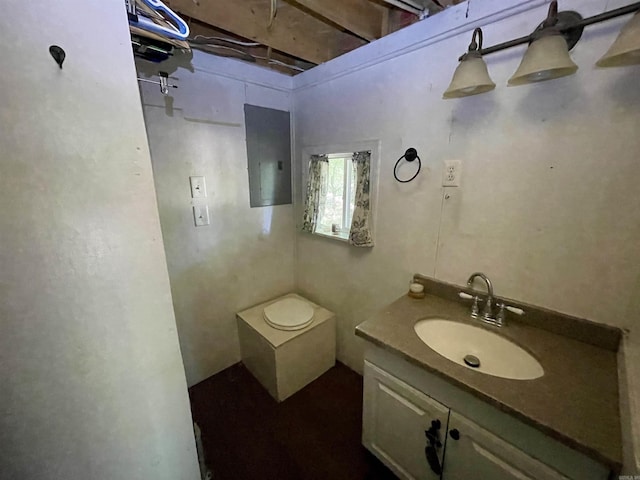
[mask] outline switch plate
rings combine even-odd
[[[461,160],[445,160],[445,165],[443,173],[442,186],[445,187],[460,187],[461,167]]]
[[[205,226],[210,224],[208,205],[193,205],[193,211],[195,226]]]
[[[205,180],[205,176],[190,176],[191,194],[192,198],[203,198],[207,196]]]

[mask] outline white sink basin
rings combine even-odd
[[[529,380],[539,378],[544,374],[544,370],[538,361],[525,350],[508,340],[498,335],[478,327],[443,319],[427,319],[416,322],[414,329],[421,340],[437,353],[454,362],[482,373],[504,378],[522,380]],[[465,357],[470,355],[476,358],[481,364],[477,367],[473,367],[465,362]],[[475,359],[466,357],[471,364],[475,364]]]

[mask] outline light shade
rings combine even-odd
[[[541,36],[532,42],[528,48],[519,67],[512,77],[508,81],[508,86],[516,86],[553,79],[573,74],[578,70],[578,66],[573,62],[569,55],[567,42],[563,36],[559,33],[555,33]]]
[[[600,60],[595,64],[600,67],[612,67],[632,65],[640,63],[640,10],[632,18],[623,28],[614,43]]]
[[[494,89],[496,85],[489,76],[486,64],[479,53],[474,52],[470,52],[461,61],[455,71],[450,85],[443,95],[444,99],[458,98],[473,95],[484,93]]]

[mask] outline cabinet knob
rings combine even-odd
[[[456,429],[453,429],[449,431],[450,437],[454,440],[459,440],[460,436],[460,432]]]
[[[431,446],[438,448],[440,448],[442,445],[439,439],[440,437],[439,431],[441,427],[441,423],[439,419],[431,420],[431,427],[427,430],[425,430],[425,434],[428,441]]]

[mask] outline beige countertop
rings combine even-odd
[[[374,317],[356,327],[356,334],[380,347],[399,355],[408,361],[445,379],[565,444],[587,455],[619,472],[622,464],[622,453],[618,390],[617,359],[615,352],[508,319],[507,326],[500,328],[488,326],[470,318],[470,306],[428,294],[424,299],[415,299],[404,296],[383,309]],[[420,340],[413,328],[416,321],[430,317],[444,318],[481,327],[510,339],[530,352],[543,366],[545,373],[542,377],[532,380],[512,380],[486,375],[448,360],[431,349]]]

